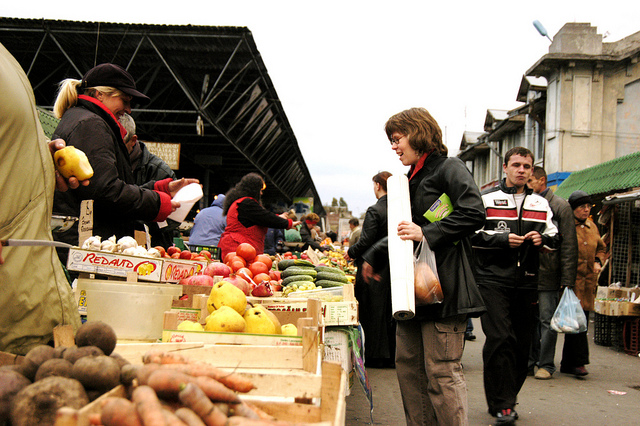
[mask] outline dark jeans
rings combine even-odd
[[[583,366],[589,364],[589,352],[587,332],[585,332],[574,334],[564,334],[564,343],[561,364],[561,369],[570,369]],[[588,325],[589,315],[589,311],[584,311]]]
[[[517,396],[527,376],[529,352],[530,352],[534,305],[537,299],[537,290],[493,285],[480,284],[479,288],[487,309],[486,313],[481,316],[481,323],[486,339],[483,349],[484,377],[485,393],[489,409],[492,414],[503,409],[514,408],[517,400]]]

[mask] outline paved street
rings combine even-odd
[[[619,426],[640,424],[640,358],[625,354],[614,349],[593,344],[593,321],[590,321],[589,328],[591,365],[586,366],[590,374],[583,379],[556,372],[552,379],[544,381],[528,377],[519,395],[519,403],[516,408],[520,416],[517,425],[523,426],[576,425],[614,425]],[[394,369],[367,369],[372,388],[374,408],[372,424],[369,414],[368,403],[359,383],[355,383],[347,400],[346,425],[379,425],[400,426],[405,424],[400,394]],[[482,380],[482,347],[484,340],[479,320],[475,319],[474,324],[477,341],[467,342],[463,361],[469,392],[469,424],[474,425],[491,425],[494,419],[487,411]],[[556,351],[556,366],[558,370],[564,336],[559,335]],[[608,391],[627,392],[623,395],[615,395]]]

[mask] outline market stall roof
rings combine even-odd
[[[576,190],[580,190],[584,191],[590,195],[611,193],[612,192],[620,192],[632,188],[640,187],[640,152],[631,154],[608,161],[580,171],[573,172],[557,189],[555,194],[566,199]]]
[[[33,87],[37,105],[47,110],[52,109],[58,83],[67,78],[79,79],[87,70],[100,63],[111,62],[122,65],[134,76],[138,88],[152,99],[144,106],[134,105],[133,113],[139,138],[144,141],[180,143],[180,165],[177,175],[199,178],[205,185],[205,194],[225,192],[244,175],[255,171],[265,177],[267,187],[263,195],[265,203],[291,204],[294,197],[314,197],[314,212],[323,215],[322,204],[291,127],[251,33],[246,27],[178,26],[0,18],[0,42],[13,54],[27,74]]]

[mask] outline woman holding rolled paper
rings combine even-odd
[[[397,321],[396,344],[396,370],[401,391],[407,425],[441,424],[452,425],[468,425],[467,389],[461,363],[467,319],[480,316],[486,309],[475,283],[468,257],[471,252],[468,236],[484,226],[485,212],[479,191],[469,171],[460,159],[446,156],[448,151],[442,140],[441,128],[425,108],[413,108],[391,116],[385,126],[385,131],[394,151],[403,165],[410,167],[408,174],[412,221],[401,221],[397,227],[398,236],[403,240],[413,240],[415,249],[424,238],[435,254],[436,266],[443,298],[440,303],[422,304],[417,302],[415,316],[411,319]],[[376,265],[395,253],[388,253],[386,238],[376,244],[363,255],[363,277],[367,282],[374,278]],[[444,195],[449,197],[453,209],[445,218],[431,222],[424,214]],[[425,276],[420,275],[415,282],[425,282]],[[415,268],[418,274],[422,268]]]

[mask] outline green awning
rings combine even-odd
[[[52,136],[60,120],[55,117],[52,113],[38,107],[37,109],[39,114],[39,117],[42,127],[47,138],[51,139]]]
[[[576,190],[580,190],[584,191],[590,195],[610,193],[614,191],[619,192],[640,186],[640,151],[579,171],[574,172],[556,189],[555,194],[566,199]]]

